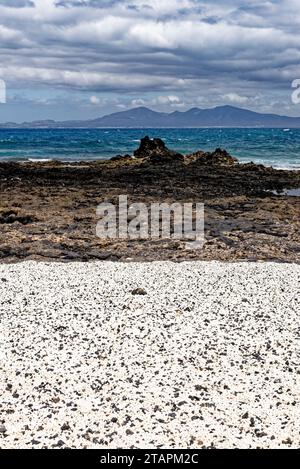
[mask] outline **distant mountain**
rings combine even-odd
[[[19,124],[11,122],[0,124],[0,128],[190,128],[213,127],[251,127],[266,128],[271,127],[283,128],[287,127],[292,128],[300,128],[300,117],[290,117],[271,114],[263,114],[227,105],[208,109],[193,108],[185,112],[176,111],[172,113],[155,112],[145,107],[140,107],[121,112],[114,113],[109,115],[92,120],[80,121],[62,121],[60,122],[51,120],[27,122]]]

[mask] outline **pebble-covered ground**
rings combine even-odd
[[[300,322],[299,293],[300,265],[263,263],[222,264],[215,262],[131,264],[109,263],[48,264],[30,262],[21,264],[0,266],[0,335],[1,343],[0,382],[0,448],[55,448],[59,447],[86,448],[187,448],[215,447],[219,448],[300,447]]]

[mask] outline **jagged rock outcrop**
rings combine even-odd
[[[172,150],[168,149],[163,140],[157,138],[151,139],[147,136],[143,138],[142,137],[140,147],[134,153],[135,158],[141,158],[148,159],[152,162],[162,163],[167,162],[183,161],[184,159],[183,155]]]
[[[195,159],[195,164],[205,165],[222,166],[232,166],[240,164],[237,159],[229,154],[227,151],[220,148],[218,148],[213,152],[209,152],[205,153],[201,151],[195,153],[187,156],[190,158]]]

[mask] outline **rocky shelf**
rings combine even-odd
[[[200,151],[190,155],[183,155],[168,149],[162,140],[145,137],[134,155],[119,155],[108,161],[65,163],[59,161],[15,163],[0,163],[0,262],[14,262],[28,259],[65,261],[116,260],[160,260],[165,259],[180,261],[192,259],[232,261],[236,260],[300,262],[300,198],[284,195],[284,190],[300,188],[300,172],[279,170],[251,163],[241,164],[224,150],[218,149],[209,153]],[[143,202],[147,204],[154,202],[205,202],[205,247],[200,250],[187,250],[184,241],[172,240],[102,240],[96,237],[96,209],[100,202],[117,202],[118,196],[126,193],[130,202]]]

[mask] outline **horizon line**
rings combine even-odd
[[[71,119],[59,120],[46,118],[44,119],[38,119],[30,121],[24,121],[20,122],[12,121],[0,122],[0,128],[6,128],[1,126],[17,125],[18,126],[41,123],[41,125],[48,122],[49,124],[54,123],[56,124],[86,122],[85,123],[91,122],[91,123],[104,118],[132,111],[144,110],[153,112],[154,114],[170,116],[174,114],[186,114],[193,110],[206,111],[212,111],[220,109],[232,109],[240,111],[243,111],[263,116],[276,117],[295,120],[300,119],[300,116],[291,116],[269,112],[256,111],[243,107],[226,104],[222,105],[206,108],[202,108],[195,106],[183,111],[178,110],[172,111],[157,111],[145,106],[130,107],[130,108],[105,114],[95,118],[85,119]],[[258,128],[276,128],[276,126],[252,125],[240,125],[242,126],[234,125],[206,125],[201,126],[192,126],[188,127],[184,126],[184,128]],[[183,128],[176,126],[166,126],[161,127],[157,126],[150,126],[136,127],[138,126],[128,127],[108,126],[99,128],[103,128],[148,128]],[[44,127],[48,129],[48,126]]]

